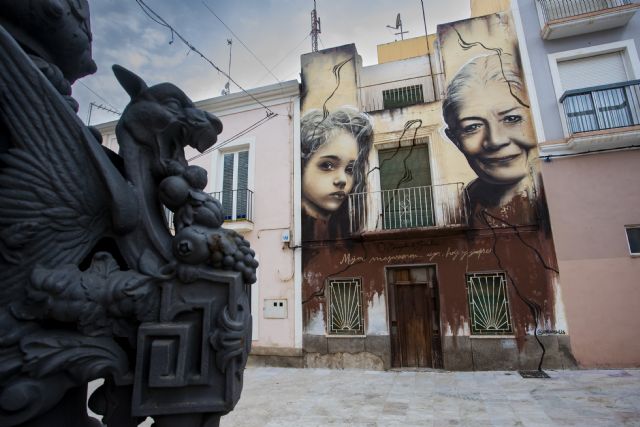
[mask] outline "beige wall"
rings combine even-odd
[[[640,341],[638,337],[640,326],[640,258],[632,258],[629,254],[624,225],[640,223],[640,192],[636,189],[640,178],[640,150],[574,157],[543,162],[542,168],[560,270],[560,279],[574,355],[582,367],[607,367],[640,366]]]
[[[343,106],[350,106],[357,108],[359,104],[357,86],[358,86],[356,69],[361,63],[361,59],[356,50],[355,45],[351,44],[323,50],[319,52],[306,54],[301,56],[302,77],[305,92],[301,107],[302,116],[310,110],[326,108],[330,111]],[[339,80],[335,77],[339,75]]]
[[[377,46],[378,65],[379,64],[426,55],[427,53],[427,46],[424,36],[412,38],[384,44],[378,45]],[[436,50],[434,44],[438,35],[432,34],[428,36],[429,44],[429,52],[432,53]]]
[[[511,0],[470,0],[471,17],[475,17],[482,16],[489,14],[507,11],[510,9],[510,4]]]

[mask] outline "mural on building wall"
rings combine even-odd
[[[463,154],[477,178],[466,185],[466,192],[469,200],[472,225],[532,224],[536,222],[536,204],[545,203],[536,190],[540,187],[537,143],[531,118],[529,102],[520,64],[516,38],[509,14],[494,14],[470,20],[438,26],[442,57],[447,81],[446,95],[442,105],[445,135]]]
[[[302,227],[303,239],[312,241],[344,238],[348,236],[349,222],[347,197],[353,193],[365,193],[367,189],[366,177],[373,129],[371,119],[365,114],[354,108],[345,106],[332,110],[311,110],[304,115],[301,122],[302,208]]]
[[[530,334],[538,330],[564,330],[563,312],[555,291],[557,270],[539,174],[538,150],[514,32],[508,14],[495,14],[438,27],[440,51],[445,79],[442,102],[425,102],[413,76],[402,79],[403,63],[375,69],[362,84],[363,69],[353,44],[302,56],[301,167],[303,303],[305,350],[321,361],[326,353],[340,352],[326,342],[338,335],[351,335],[352,347],[363,349],[363,365],[375,360],[375,365],[443,367],[450,369],[489,368],[491,359],[481,345],[470,346],[470,335],[509,335],[521,356],[518,366],[529,366],[539,361],[539,347],[524,346]],[[379,91],[385,108],[363,112],[365,98]],[[500,314],[489,319],[483,313]]]

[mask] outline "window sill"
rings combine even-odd
[[[223,224],[223,228],[231,229],[240,233],[249,232],[254,229],[254,222],[247,220],[226,220]]]

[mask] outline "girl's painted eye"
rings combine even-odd
[[[482,127],[482,124],[480,123],[473,123],[462,128],[462,133],[466,134],[470,134],[473,133],[478,130]]]
[[[522,121],[522,116],[518,115],[508,115],[503,118],[503,121],[506,123],[518,123]]]
[[[335,166],[332,162],[328,161],[324,161],[318,165],[321,170],[325,171],[329,171],[334,170]]]
[[[353,175],[354,171],[354,162],[350,162],[346,167],[345,169],[345,173],[350,174],[348,175]]]

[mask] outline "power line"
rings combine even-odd
[[[299,48],[310,36],[310,34],[307,34],[304,39],[300,42],[292,49],[288,52],[273,66],[272,67],[270,71],[271,71],[277,68],[285,59],[289,57],[289,55]],[[269,73],[267,73],[261,77],[254,85],[255,86],[261,82]]]
[[[264,108],[268,113],[268,115],[277,115],[273,111],[246,90],[200,51],[176,30],[163,18],[145,3],[144,0],[135,0],[145,14],[153,21],[171,31],[172,41],[173,43],[173,35],[177,36],[190,50],[196,53],[204,60],[208,63],[217,71],[226,77],[238,87],[242,91]]]
[[[202,0],[202,3],[208,11],[222,23],[222,24],[242,45],[267,71],[271,76],[275,78],[278,83],[282,83],[271,71],[255,53],[242,41],[224,21],[212,10],[205,0]]]
[[[110,103],[103,97],[83,82],[81,80],[77,80],[78,84],[79,83],[96,96],[100,99],[110,107],[115,110],[117,110],[117,108]]]
[[[248,127],[235,134],[224,141],[186,160],[189,162],[212,152],[225,146],[243,136],[255,129],[264,124],[276,116],[276,114],[268,115],[254,123]]]
[[[121,116],[121,113],[115,109],[112,109],[105,106],[101,104],[97,104],[93,102],[90,102],[87,121],[87,126],[91,125],[90,124],[91,119],[92,111],[93,108],[100,109],[111,113],[115,115]]]

